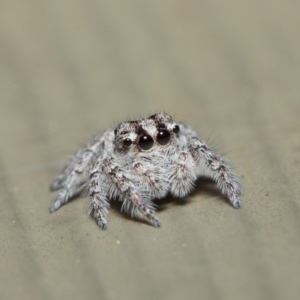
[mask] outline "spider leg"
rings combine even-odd
[[[81,189],[83,180],[82,176],[86,176],[85,171],[91,163],[92,159],[93,161],[94,153],[90,149],[86,149],[82,156],[79,160],[74,163],[72,170],[62,185],[60,190],[54,202],[50,207],[49,211],[54,212],[70,199],[73,195],[77,193],[77,191]]]
[[[103,181],[101,177],[102,167],[102,159],[98,159],[90,173],[89,190],[89,196],[88,213],[93,216],[97,223],[99,227],[103,230],[107,229],[107,219],[109,204],[105,195],[105,190],[103,182],[102,183],[103,188],[100,190],[100,182]]]
[[[220,155],[216,154],[209,148],[205,142],[195,137],[192,137],[189,142],[189,149],[194,159],[197,163],[199,168],[199,174],[211,176],[221,190],[223,194],[229,198],[230,202],[234,208],[240,208],[240,203],[239,196],[241,195],[241,191],[239,185],[236,175],[232,172],[230,168],[224,159]]]
[[[190,154],[185,151],[179,153],[176,163],[174,170],[170,175],[171,193],[176,197],[183,197],[187,195],[193,189],[197,176],[195,172],[195,162]]]
[[[160,199],[166,196],[169,191],[170,191],[169,186],[169,180],[166,175],[163,171],[160,165],[162,161],[157,158],[156,163],[151,162],[140,159],[132,165],[133,175],[136,176],[139,183],[139,188],[147,193],[147,198],[154,199]]]
[[[55,191],[61,189],[64,185],[67,180],[76,167],[76,165],[80,165],[85,158],[87,152],[92,152],[95,154],[100,154],[105,155],[106,152],[111,150],[112,144],[113,134],[112,130],[108,130],[105,132],[97,136],[90,140],[88,144],[83,148],[77,151],[77,153],[70,159],[68,164],[65,167],[59,176],[56,177],[50,187],[50,191]],[[88,165],[90,165],[95,161],[89,161]]]
[[[143,194],[135,184],[131,177],[129,172],[124,169],[112,158],[107,158],[102,161],[103,166],[103,170],[108,180],[108,190],[111,195],[115,196],[119,196],[123,201],[123,206],[126,210],[131,208],[132,215],[134,215],[138,217],[146,220],[152,225],[156,227],[160,227],[160,222],[155,212],[153,203],[148,199],[141,196]]]
[[[74,168],[75,164],[81,161],[83,154],[85,149],[80,149],[76,154],[75,156],[70,159],[68,163],[64,168],[61,174],[56,177],[52,183],[50,187],[50,191],[55,191],[61,189],[63,185],[67,178],[70,174]]]
[[[113,131],[110,129],[105,132],[91,139],[85,148],[79,150],[74,157],[64,169],[62,173],[55,179],[50,188],[52,191],[56,190],[60,190],[58,195],[49,210],[52,212],[56,211],[61,205],[65,203],[75,194],[81,191],[84,186],[85,181],[88,179],[88,172],[91,166],[95,161],[96,155],[106,155],[107,151],[111,151],[113,144],[112,142],[114,135]]]

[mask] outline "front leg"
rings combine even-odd
[[[197,163],[199,170],[199,174],[211,176],[214,181],[216,181],[217,185],[221,190],[224,195],[228,197],[230,201],[234,208],[240,208],[240,203],[239,196],[241,195],[241,191],[239,185],[238,180],[235,174],[231,171],[229,167],[225,161],[220,155],[216,154],[207,146],[205,142],[195,137],[192,137],[189,142],[189,149],[193,157]]]
[[[184,197],[191,192],[194,186],[194,182],[195,182],[197,178],[195,170],[195,162],[190,154],[185,151],[181,151],[175,161],[173,171],[170,175],[170,186],[172,195],[176,197]]]
[[[141,219],[145,219],[147,221],[152,225],[156,227],[160,227],[160,222],[155,212],[153,203],[152,203],[151,199],[144,198],[140,195],[143,195],[143,191],[140,190],[139,182],[135,180],[130,176],[129,172],[122,168],[116,162],[113,158],[108,158],[103,160],[103,169],[109,182],[110,192],[120,197],[123,201],[123,207],[127,210],[131,209],[132,216],[135,216]]]

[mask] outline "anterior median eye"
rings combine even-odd
[[[154,142],[153,138],[149,135],[142,135],[139,140],[139,144],[138,144],[140,148],[144,150],[148,150],[151,149],[154,143]]]
[[[170,134],[168,130],[160,130],[157,135],[157,142],[161,145],[165,145],[169,143],[170,139]]]
[[[127,147],[128,147],[132,144],[132,140],[128,138],[127,138],[123,140],[123,144]]]

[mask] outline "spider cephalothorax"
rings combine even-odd
[[[64,169],[62,173],[55,179],[51,186],[51,190],[61,190],[50,209],[50,213],[56,211],[61,205],[65,203],[84,186],[87,186],[89,197],[89,212],[95,219],[102,229],[107,229],[107,220],[109,201],[113,199],[118,199],[123,202],[123,207],[133,215],[146,220],[154,226],[159,227],[160,223],[155,212],[153,200],[157,198],[163,198],[169,193],[177,197],[184,197],[191,191],[197,178],[202,175],[210,176],[215,181],[222,192],[229,200],[236,209],[240,207],[239,196],[241,192],[236,177],[223,158],[212,151],[196,132],[186,125],[175,123],[170,115],[163,113],[158,113],[147,118],[135,121],[123,122],[114,129],[110,129],[90,141],[87,146],[79,150]]]

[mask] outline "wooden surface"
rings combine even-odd
[[[300,1],[237,0],[227,1],[133,1],[15,0],[0,2],[0,208],[0,299],[244,299],[299,299],[300,291],[300,155],[299,121],[300,109]],[[85,212],[86,198],[76,199],[53,214],[48,214],[48,208],[55,195],[49,192],[49,185],[60,170],[68,156],[100,130],[124,120],[142,117],[163,110],[194,127],[219,151],[225,154],[241,178],[243,208],[235,211],[220,195],[214,184],[208,181],[200,181],[195,192],[182,201],[170,198],[162,201],[158,214],[163,226],[159,229],[132,220],[119,212],[120,206],[116,205],[110,210],[108,231],[102,232]]]

